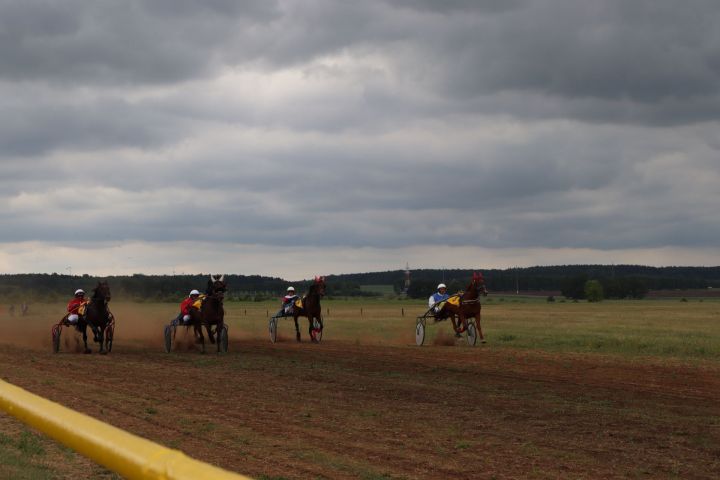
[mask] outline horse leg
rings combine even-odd
[[[205,354],[205,345],[204,338],[202,330],[202,325],[200,324],[195,324],[194,327],[194,331],[196,338],[196,340],[200,343],[201,347],[201,353]]]
[[[458,333],[458,323],[456,319],[456,316],[453,312],[452,314],[451,312],[450,317],[452,323],[453,329],[455,332],[457,337]]]
[[[298,315],[294,315],[293,317],[295,325],[296,331],[296,338],[297,342],[300,342],[301,341],[301,337],[299,328],[298,319]]]
[[[104,330],[99,328],[98,329],[98,335],[100,347],[99,353],[105,355],[103,354],[107,354],[104,347]]]
[[[211,325],[210,324],[206,324],[205,326],[208,336],[209,340],[211,344],[215,344],[215,337],[211,329]]]
[[[459,338],[460,336],[461,338],[461,333],[467,331],[467,317],[461,310],[458,314],[458,316],[457,327],[455,336]]]
[[[93,334],[93,340],[94,342],[98,342],[98,338],[99,338],[97,327],[96,327],[94,322],[93,322],[88,319],[87,321],[86,319],[86,325],[89,325],[91,330]]]
[[[478,313],[475,317],[476,321],[476,325],[478,333],[481,343],[486,343],[486,341],[483,335],[482,331],[480,318],[481,318],[480,312],[478,312]]]
[[[87,324],[84,324],[82,329],[84,346],[84,353],[86,354],[90,354],[91,352],[87,344]]]
[[[222,333],[221,333],[224,327],[224,323],[222,319],[219,319],[218,321],[216,333],[217,333],[217,353],[222,353],[221,350],[222,346],[221,345],[221,337]]]
[[[308,315],[308,334],[310,338],[313,343],[317,343],[317,341],[313,335],[313,320],[314,316],[312,315]]]

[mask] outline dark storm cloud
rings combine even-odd
[[[720,220],[714,206],[720,201],[717,126],[720,115],[720,10],[716,2],[536,0],[309,2],[269,1],[70,1],[57,4],[37,1],[0,1],[0,220],[4,226],[0,242],[43,241],[235,242],[262,245],[395,248],[409,245],[618,249],[667,246],[715,246]],[[67,211],[84,219],[67,228]]]
[[[401,80],[427,96],[440,96],[445,112],[454,110],[458,101],[478,112],[499,110],[523,117],[577,118],[594,121],[672,124],[715,119],[719,114],[720,42],[715,27],[720,20],[720,9],[715,1],[693,0],[681,4],[667,0],[589,2],[572,0],[413,2],[338,2],[317,0],[309,2],[194,2],[85,2],[77,0],[56,5],[33,1],[3,2],[0,18],[0,77],[12,80],[59,81],[74,83],[172,83],[206,77],[227,66],[277,68],[298,65],[328,54],[373,52],[385,55]],[[522,102],[524,109],[513,108],[513,102]],[[395,85],[388,95],[400,93]]]
[[[183,119],[164,114],[161,110],[153,109],[116,97],[103,97],[88,99],[66,97],[41,99],[27,97],[21,101],[4,105],[0,133],[0,156],[35,156],[56,150],[72,149],[88,150],[129,146],[136,148],[152,147],[175,141],[182,136],[188,125]]]
[[[438,13],[434,19],[425,21],[428,34],[417,39],[418,48],[408,67],[420,65],[420,74],[431,79],[428,88],[437,90],[447,97],[478,102],[480,109],[488,97],[500,92],[522,94],[525,98],[537,96],[533,103],[514,113],[523,116],[567,117],[595,121],[609,121],[633,123],[682,123],[717,119],[718,115],[718,89],[720,85],[720,42],[714,26],[720,19],[720,8],[712,1],[672,2],[668,1],[600,2],[543,0],[523,3],[500,13],[472,16],[464,12],[443,23],[447,17]],[[578,108],[578,102],[585,102],[585,108]]]
[[[137,1],[117,2],[106,0],[92,1],[74,0],[58,3],[31,0],[14,2],[6,0],[0,8],[0,62],[3,66],[0,76],[14,80],[56,81],[90,83],[133,83],[142,82],[157,83],[172,82],[208,74],[215,67],[224,49],[230,49],[237,30],[250,27],[251,22],[270,20],[275,14],[275,3],[263,0],[238,2],[221,0],[201,1]]]

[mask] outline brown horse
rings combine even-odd
[[[227,351],[227,328],[224,323],[224,315],[225,313],[223,303],[224,295],[227,290],[227,286],[224,279],[224,275],[217,277],[211,275],[207,285],[206,294],[202,301],[200,311],[191,313],[195,334],[201,344],[202,352],[205,353],[205,348],[204,337],[202,331],[202,325],[206,326],[205,327],[211,344],[217,344],[217,349],[218,353],[223,353]],[[217,342],[214,335],[217,334]]]
[[[295,324],[297,341],[301,342],[301,336],[298,323],[298,318],[303,316],[308,318],[309,329],[308,332],[313,343],[319,343],[322,334],[323,324],[320,301],[321,297],[325,295],[326,286],[324,277],[316,277],[310,286],[308,292],[301,300],[302,307],[298,307],[297,304],[293,304],[293,317]],[[319,323],[319,328],[314,328],[314,319]]]
[[[96,287],[92,290],[93,293],[83,315],[79,317],[77,328],[83,333],[84,353],[90,353],[87,343],[87,327],[89,326],[93,333],[95,342],[100,344],[100,348],[99,353],[106,354],[111,348],[114,322],[114,318],[108,307],[108,303],[111,298],[111,294],[107,281],[100,281]]]
[[[85,354],[92,353],[87,343],[87,326],[91,328],[95,342],[100,344],[99,353],[104,354],[111,352],[113,342],[115,321],[113,316],[108,307],[111,296],[109,287],[106,281],[100,281],[96,287],[90,300],[84,303],[76,324],[68,321],[70,313],[66,313],[58,323],[52,326],[52,338],[53,352],[58,353],[60,346],[60,338],[63,327],[72,327],[82,334]]]
[[[486,343],[485,342],[481,326],[481,310],[480,295],[487,296],[487,291],[485,287],[484,280],[482,273],[474,273],[471,282],[460,297],[459,305],[455,305],[448,302],[444,305],[440,313],[444,314],[450,317],[457,336],[468,329],[468,319],[473,318],[475,319],[479,336],[482,343]]]

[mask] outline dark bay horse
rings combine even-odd
[[[318,343],[319,340],[314,332],[313,324],[316,319],[319,323],[321,332],[323,327],[323,322],[321,314],[320,298],[325,295],[326,287],[324,277],[315,277],[314,281],[310,286],[308,292],[301,300],[302,307],[298,307],[297,304],[293,304],[293,317],[295,324],[297,341],[301,342],[301,336],[298,323],[298,318],[303,316],[308,318],[309,328],[308,332],[311,339],[314,343]]]
[[[114,320],[113,316],[108,307],[108,303],[111,298],[111,294],[107,281],[100,281],[96,287],[92,290],[92,295],[85,309],[85,313],[79,317],[77,329],[83,333],[84,353],[92,353],[87,344],[87,327],[89,326],[92,330],[95,342],[100,344],[100,348],[99,353],[103,354],[107,353],[105,346],[106,341],[105,337],[106,327]]]
[[[441,313],[448,315],[452,321],[454,330],[458,336],[462,332],[466,331],[468,327],[468,319],[474,318],[476,323],[479,336],[482,343],[486,343],[485,342],[481,326],[481,310],[480,295],[488,296],[482,273],[474,273],[471,282],[460,297],[459,305],[454,305],[448,302],[444,305]]]
[[[199,316],[200,322],[196,323],[193,315],[193,323],[195,327],[195,333],[200,341],[203,354],[205,351],[204,337],[202,332],[201,325],[205,326],[210,343],[214,344],[217,343],[217,349],[219,353],[227,350],[227,333],[224,318],[225,313],[223,303],[225,293],[228,289],[223,275],[217,277],[210,275],[206,290],[206,294],[202,301]],[[217,333],[217,342],[215,336]]]

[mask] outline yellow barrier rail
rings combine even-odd
[[[58,404],[0,380],[0,409],[98,463],[128,479],[149,480],[196,480],[200,479],[229,480],[249,479],[250,478],[224,470],[191,458],[179,451],[165,447],[64,407]]]

